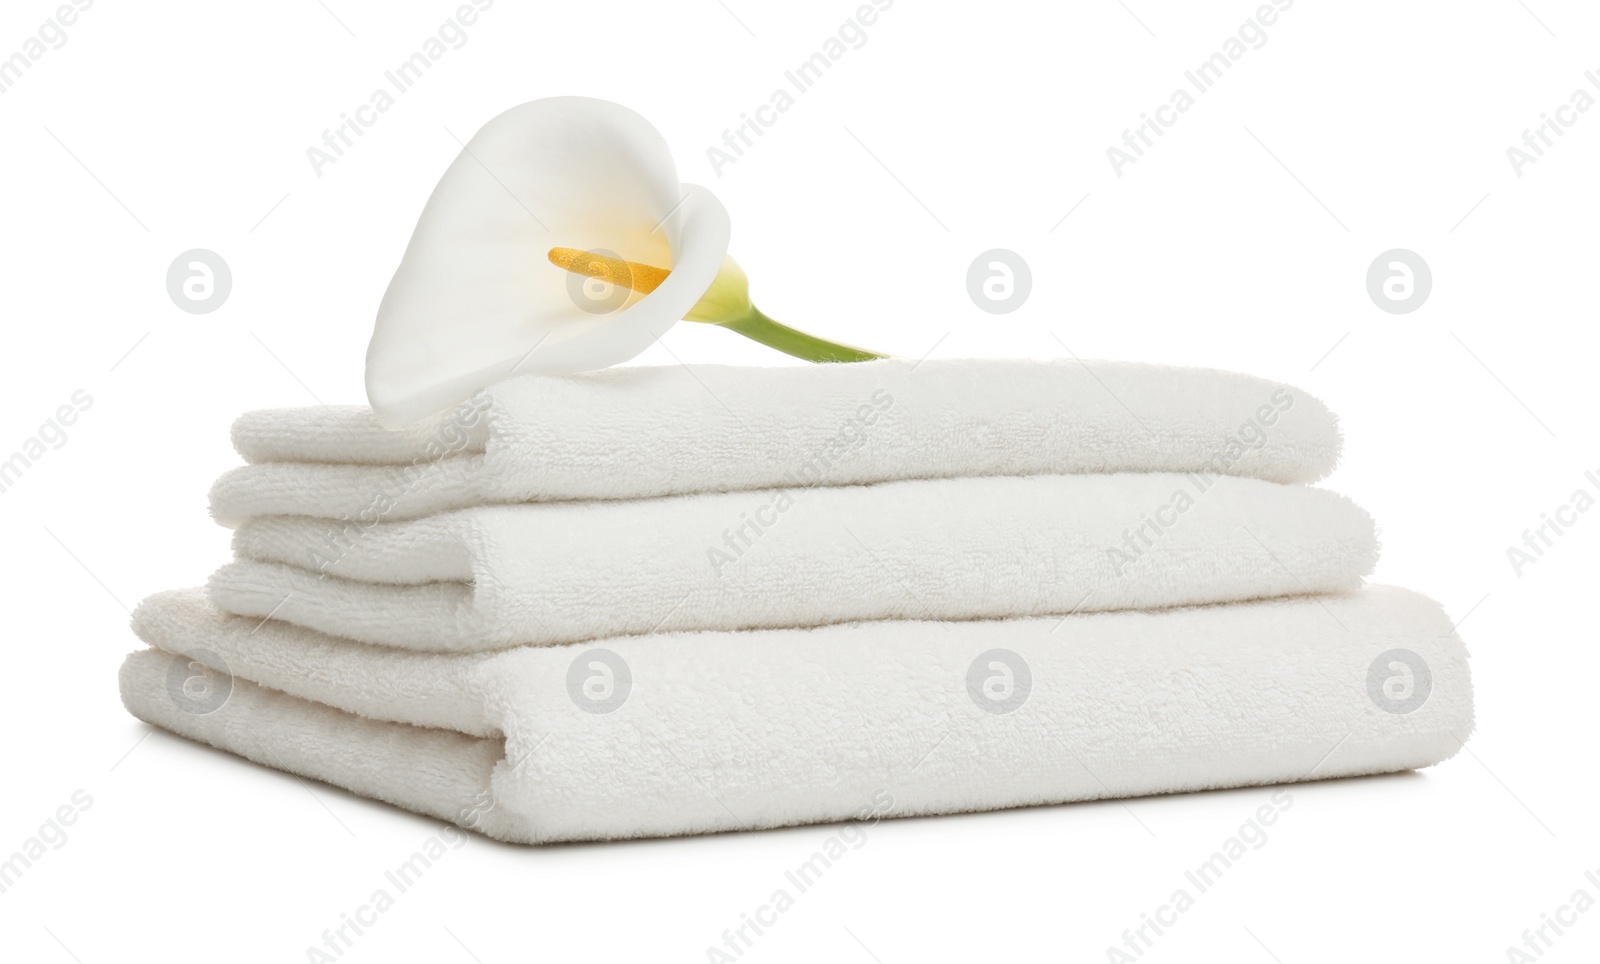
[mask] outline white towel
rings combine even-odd
[[[234,446],[252,464],[225,474],[212,489],[212,513],[227,525],[261,514],[392,521],[481,504],[649,497],[698,492],[856,484],[918,478],[1099,472],[1196,472],[1310,483],[1332,471],[1341,445],[1337,425],[1325,405],[1299,390],[1250,376],[1208,370],[1113,362],[969,360],[884,361],[773,369],[717,366],[629,367],[571,376],[514,378],[493,387],[434,424],[399,432],[383,430],[368,411],[356,408],[277,410],[246,414],[234,424]]]
[[[1372,518],[1345,497],[1324,490],[1241,478],[1140,474],[939,479],[816,489],[722,493],[642,500],[479,507],[407,522],[345,527],[303,517],[269,517],[249,522],[234,535],[238,561],[217,571],[209,583],[210,598],[224,612],[278,619],[370,643],[460,651],[570,642],[659,631],[802,627],[869,619],[967,619],[1174,606],[1357,588],[1376,563],[1377,547]]]
[[[1467,653],[1438,605],[1412,592],[1383,587],[1348,594],[1185,609],[985,622],[877,622],[804,630],[660,635],[610,640],[599,646],[525,647],[489,654],[418,654],[335,639],[278,622],[218,615],[196,590],[157,595],[138,607],[134,627],[155,649],[131,654],[120,677],[129,712],[148,722],[261,762],[519,843],[685,834],[886,816],[945,813],[1368,774],[1429,766],[1453,755],[1474,725]],[[206,665],[231,669],[234,679],[207,673]]]

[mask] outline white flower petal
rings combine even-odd
[[[680,184],[666,142],[644,118],[622,106],[590,98],[560,97],[526,103],[495,117],[474,136],[444,175],[421,213],[416,230],[381,304],[367,356],[366,390],[379,422],[394,429],[446,408],[510,374],[575,372],[607,367],[635,357],[691,309],[713,281],[727,251],[730,229],[727,213],[713,195],[698,186]],[[624,259],[670,268],[672,274],[648,296],[622,292],[606,311],[574,292],[583,280],[549,263],[547,253],[556,246],[602,251]]]

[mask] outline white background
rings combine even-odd
[[[910,357],[1000,356],[1118,358],[1230,368],[1292,382],[1325,399],[1342,417],[1348,447],[1330,486],[1354,497],[1379,519],[1384,553],[1377,580],[1417,587],[1446,604],[1472,651],[1480,719],[1467,753],[1424,773],[1299,786],[1265,846],[1252,852],[1145,954],[1146,961],[1497,960],[1588,882],[1600,859],[1594,816],[1596,511],[1519,577],[1505,554],[1597,471],[1595,237],[1600,108],[1585,114],[1519,178],[1505,152],[1600,69],[1600,10],[1573,0],[1298,3],[1142,159],[1116,176],[1105,152],[1239,28],[1255,2],[898,3],[738,161],[717,175],[705,152],[853,15],[854,0],[784,6],[742,0],[497,4],[339,161],[316,176],[305,152],[440,27],[456,3],[293,0],[249,7],[197,2],[97,3],[0,98],[0,274],[5,290],[0,456],[20,447],[79,388],[94,405],[0,500],[7,591],[0,855],[15,849],[80,787],[94,799],[67,837],[0,897],[0,957],[21,961],[299,961],[431,833],[436,823],[151,731],[121,709],[115,670],[135,644],[125,610],[150,591],[198,584],[225,558],[229,537],[205,512],[208,483],[237,461],[226,440],[230,419],[251,407],[362,401],[362,357],[377,303],[434,181],[482,122],[522,100],[575,92],[624,102],[654,121],[675,149],[683,176],[722,197],[759,305],[799,327]],[[1100,960],[1268,797],[1268,789],[881,823],[744,956],[749,961]],[[475,838],[443,860],[344,956],[366,961],[700,960],[833,831],[813,827],[679,840],[530,849]],[[178,252],[212,248],[233,267],[233,295],[215,314],[188,315],[168,300],[164,275]],[[968,263],[994,246],[1016,250],[1033,266],[1032,297],[1009,315],[981,313],[965,294]],[[1410,315],[1378,311],[1363,282],[1374,256],[1396,246],[1418,251],[1433,268],[1432,297]],[[786,361],[722,330],[680,325],[638,363]],[[0,14],[0,58],[20,49],[55,9],[44,0],[12,0]],[[1545,961],[1592,960],[1600,947],[1600,911],[1590,910],[1545,955]]]

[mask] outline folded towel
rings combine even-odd
[[[699,492],[875,483],[900,479],[1057,473],[1172,471],[1252,477],[1279,482],[1314,482],[1333,470],[1341,444],[1335,420],[1323,404],[1296,389],[1246,375],[1123,362],[884,361],[791,368],[632,367],[561,377],[518,377],[498,384],[433,424],[400,432],[384,431],[366,409],[326,408],[263,411],[245,415],[234,424],[234,445],[250,464],[224,475],[211,490],[212,513],[227,525],[261,514],[397,520],[481,504],[650,497]]]
[[[657,499],[481,507],[405,522],[346,527],[297,516],[252,520],[234,535],[238,561],[217,571],[208,585],[212,601],[225,612],[278,619],[370,643],[457,651],[571,642],[658,631],[801,627],[869,619],[966,619],[1173,606],[1357,588],[1376,563],[1377,547],[1372,518],[1345,497],[1324,490],[1241,478],[1140,474],[939,479],[817,489],[704,494]]]
[[[420,654],[340,640],[278,622],[219,615],[196,590],[156,595],[135,611],[135,630],[156,649],[131,654],[120,675],[128,710],[147,722],[271,766],[325,781],[512,842],[540,842],[671,835],[878,817],[956,812],[1378,773],[1428,766],[1452,756],[1474,725],[1467,653],[1438,604],[1409,591],[1380,586],[1349,594],[1172,610],[981,622],[876,622],[800,630],[662,635],[609,640],[602,646],[525,647],[489,654]]]

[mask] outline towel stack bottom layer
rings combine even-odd
[[[248,461],[213,488],[213,514],[236,527],[235,555],[206,588],[153,595],[133,615],[145,649],[127,658],[120,683],[130,713],[174,733],[509,841],[528,843],[666,835],[978,810],[1367,774],[1429,766],[1458,751],[1474,724],[1466,651],[1439,605],[1405,589],[1361,586],[1378,556],[1373,520],[1346,498],[1308,486],[1332,469],[1339,441],[1331,414],[1297,390],[1237,375],[1147,366],[933,361],[771,369],[639,369],[505,382],[423,430],[383,433],[363,410],[298,410],[248,414],[235,425],[235,445]]]
[[[684,834],[830,821],[969,811],[1369,774],[1427,766],[1455,753],[1473,724],[1466,651],[1437,604],[1405,590],[1374,586],[1351,594],[1172,610],[974,622],[874,622],[815,629],[639,636],[588,646],[520,647],[491,654],[423,654],[356,643],[283,624],[216,613],[195,590],[155,596],[135,613],[150,649],[132,655],[121,672],[124,697],[132,713],[156,725],[240,755],[511,841],[527,843]],[[1427,661],[1429,694],[1415,713],[1386,713],[1368,695],[1369,664],[1399,646]],[[229,667],[194,710],[180,691],[197,658]],[[574,681],[609,680],[615,711],[591,713],[571,691]],[[627,680],[600,670],[613,656],[629,669]]]

